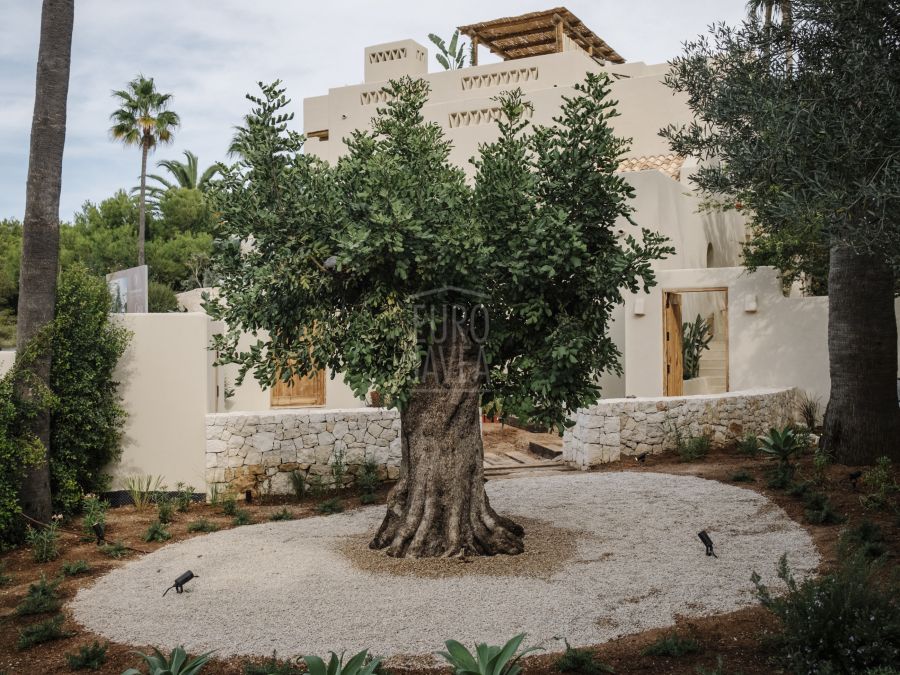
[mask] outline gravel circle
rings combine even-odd
[[[768,499],[753,491],[697,477],[640,472],[549,475],[489,482],[487,487],[493,506],[503,514],[544,521],[553,527],[581,531],[575,553],[550,576],[517,575],[515,557],[499,556],[487,572],[422,577],[358,569],[340,551],[346,540],[375,530],[383,515],[384,506],[369,507],[348,513],[240,527],[172,544],[114,570],[78,593],[72,604],[74,616],[83,626],[116,642],[169,649],[181,644],[194,653],[216,649],[217,656],[278,654],[283,657],[367,649],[396,661],[442,649],[444,640],[454,638],[469,646],[477,640],[499,645],[517,633],[527,632],[529,644],[560,650],[562,636],[575,646],[595,644],[623,635],[674,624],[676,615],[701,616],[727,612],[755,603],[750,576],[755,569],[773,588],[780,588],[773,569],[784,552],[799,579],[816,570],[820,558],[808,533]],[[160,595],[187,568],[199,576],[181,594]],[[696,533],[705,528],[714,541],[718,558],[707,557]]]

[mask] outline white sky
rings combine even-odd
[[[325,3],[302,0],[75,0],[76,8],[60,217],[68,221],[85,200],[100,201],[121,187],[129,188],[139,180],[140,156],[137,148],[124,148],[108,139],[109,113],[116,107],[109,94],[140,73],[154,77],[161,91],[173,94],[172,107],[183,119],[173,144],[159,149],[150,159],[180,158],[183,149],[198,153],[202,168],[223,157],[234,126],[249,109],[243,94],[256,89],[256,81],[284,80],[297,115],[296,127],[301,129],[302,98],[327,93],[328,88],[362,82],[363,50],[366,46],[410,37],[429,47],[428,32],[450,37],[455,26],[546,9],[555,3],[532,0],[458,0],[454,2],[331,0]],[[700,34],[713,22],[737,23],[744,17],[746,0],[567,0],[566,6],[629,61],[665,62],[680,52],[681,43]],[[23,216],[41,5],[40,0],[0,0],[0,185],[0,218]],[[431,50],[431,70],[439,69]]]

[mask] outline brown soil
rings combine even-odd
[[[369,549],[370,534],[348,538],[339,549],[354,567],[367,572],[406,576],[441,578],[477,575],[490,576],[523,576],[539,578],[548,578],[562,566],[575,557],[578,538],[590,536],[585,533],[553,526],[545,522],[517,517],[516,521],[526,529],[525,552],[518,555],[499,555],[487,557],[413,559],[390,557],[382,551]]]
[[[725,672],[741,672],[745,675],[766,675],[779,671],[770,661],[763,640],[777,627],[774,618],[760,606],[714,617],[683,619],[672,629],[653,630],[607,642],[592,649],[598,659],[614,668],[616,673],[695,674],[697,667],[712,669],[721,656]],[[59,575],[63,563],[81,559],[91,564],[90,572],[63,580],[59,588],[65,601],[72,598],[80,587],[89,585],[100,575],[142,553],[132,552],[120,561],[105,557],[94,544],[80,541],[78,534],[62,536],[61,557],[51,563],[35,564],[28,549],[18,549],[0,555],[11,582],[0,588],[0,673],[69,673],[65,655],[95,640],[106,641],[75,623],[68,614],[63,628],[76,634],[71,637],[17,652],[15,645],[21,627],[42,620],[45,616],[18,618],[13,612],[31,584],[43,573],[49,578]],[[649,471],[691,475],[728,482],[733,474],[742,468],[755,478],[755,482],[738,484],[765,494],[800,523],[804,522],[802,500],[764,487],[764,472],[771,464],[763,459],[746,458],[729,451],[718,451],[699,462],[684,464],[671,454],[649,456],[644,464],[630,459],[602,467],[598,471]],[[820,488],[847,519],[845,525],[805,525],[823,556],[823,571],[831,567],[836,560],[837,540],[843,528],[867,519],[880,525],[886,534],[889,550],[888,567],[896,567],[900,548],[900,531],[894,514],[862,510],[859,492],[847,478],[853,467],[832,466]],[[114,508],[108,513],[107,538],[111,541],[121,541],[143,551],[153,551],[167,544],[203,534],[187,533],[187,523],[203,517],[225,528],[231,527],[231,519],[221,514],[221,508],[195,503],[187,514],[178,514],[168,529],[174,537],[164,544],[142,542],[142,534],[156,517],[153,508],[140,512],[131,507]],[[648,657],[641,654],[642,650],[669,630],[697,639],[703,648],[701,654],[676,658]],[[247,507],[254,522],[263,522],[286,505],[297,519],[316,515],[312,501],[297,504],[284,499],[276,503],[255,503]],[[127,668],[140,665],[133,650],[147,651],[151,648],[110,643],[107,661],[100,673],[117,675]],[[578,533],[567,530],[542,531],[539,523],[528,523],[530,544],[546,542],[548,547],[572,548]],[[547,652],[524,660],[526,675],[558,673],[552,665],[564,645],[546,645]],[[202,672],[241,675],[246,665],[263,659],[233,658],[213,661]],[[491,573],[491,562],[451,563],[464,566],[466,573]],[[396,574],[409,573],[405,561],[390,561],[380,570]],[[798,479],[812,476],[811,456],[799,461]],[[515,446],[523,441],[518,430],[508,431],[502,429],[502,440]],[[342,498],[347,509],[359,506],[359,497],[350,493]],[[386,562],[361,554],[359,564],[381,566]],[[67,524],[67,530],[80,530],[79,521]],[[539,556],[535,551],[534,570],[542,569]],[[387,486],[379,492],[379,503],[384,503]],[[412,669],[400,672],[417,675],[420,671]],[[376,654],[379,645],[371,645]]]

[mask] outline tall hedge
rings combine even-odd
[[[55,326],[52,338],[53,355],[50,388],[59,400],[51,420],[51,485],[55,509],[66,514],[78,509],[83,494],[108,489],[109,476],[102,471],[106,465],[119,457],[125,411],[120,402],[114,370],[128,343],[129,331],[109,321],[111,298],[104,280],[92,274],[81,264],[74,265],[63,272],[58,289]]]

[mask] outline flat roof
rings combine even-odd
[[[473,43],[486,46],[490,51],[507,60],[560,52],[563,48],[563,34],[592,56],[615,63],[624,63],[625,59],[594,33],[576,16],[563,6],[557,8],[458,27],[461,33],[469,37]]]

